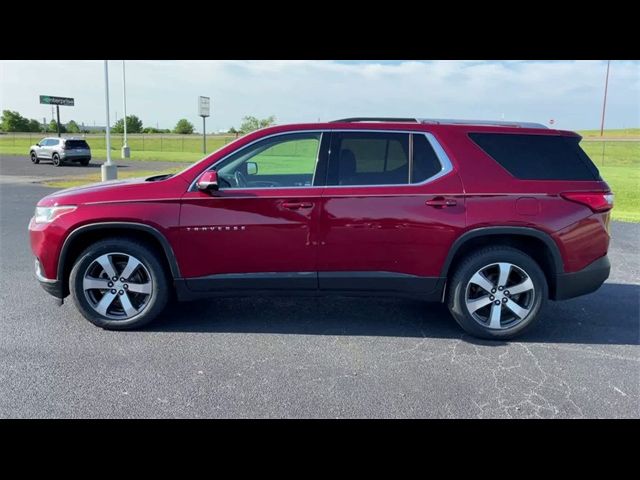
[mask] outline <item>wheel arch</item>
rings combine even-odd
[[[527,227],[506,226],[508,227],[480,227],[466,232],[455,241],[450,249],[442,268],[441,277],[450,278],[450,274],[455,270],[459,262],[471,251],[487,246],[503,245],[517,248],[532,257],[541,267],[545,275],[549,289],[549,294],[553,299],[555,292],[557,275],[564,273],[564,267],[560,251],[556,243],[550,235],[538,229]]]
[[[159,259],[173,279],[180,278],[180,271],[171,245],[165,236],[158,229],[146,224],[131,222],[101,222],[81,226],[72,231],[64,241],[59,257],[57,271],[57,277],[60,282],[61,293],[63,298],[69,295],[69,276],[74,262],[82,251],[93,242],[106,238],[103,231],[108,230],[108,236],[128,237],[144,241],[161,254]]]

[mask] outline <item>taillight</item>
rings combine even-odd
[[[565,199],[588,206],[593,212],[604,212],[613,208],[614,198],[614,194],[610,192],[566,192],[559,194]]]

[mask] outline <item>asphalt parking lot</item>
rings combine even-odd
[[[513,342],[483,342],[463,334],[443,306],[399,299],[317,298],[279,298],[215,299],[174,306],[146,330],[133,332],[106,332],[83,320],[70,301],[58,308],[35,281],[26,225],[39,198],[55,190],[30,183],[36,166],[70,174],[75,167],[55,168],[45,165],[24,167],[11,157],[1,157],[0,170],[0,418],[33,417],[85,418],[90,417],[252,417],[478,418],[572,418],[613,417],[636,418],[640,416],[640,225],[614,222],[610,257],[614,268],[611,277],[599,291],[581,298],[548,304],[536,329]]]
[[[6,155],[0,155],[0,183],[34,183],[71,176],[75,177],[100,172],[100,168],[104,160],[94,159],[86,166],[82,166],[76,163],[69,163],[59,167],[54,167],[51,161],[41,160],[39,164],[33,165],[28,156]],[[122,160],[113,158],[119,170],[129,172],[138,170],[143,171],[156,171],[161,172],[169,169],[186,168],[190,163],[154,161],[140,161]]]

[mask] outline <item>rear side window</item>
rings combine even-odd
[[[352,133],[334,133],[333,138],[332,153],[336,153],[331,169],[333,174],[329,176],[338,181],[329,184],[346,185],[383,185],[408,183],[408,174],[409,134],[366,132],[354,132]]]
[[[334,132],[332,136],[331,157],[329,168],[328,185],[363,186],[415,184],[420,183],[434,176],[443,169],[434,150],[424,134],[373,132]],[[411,151],[413,151],[413,158],[410,162]],[[409,146],[413,141],[413,149]],[[409,176],[410,166],[412,170]]]
[[[483,150],[516,178],[527,180],[582,180],[587,181],[600,180],[600,175],[598,169],[579,145],[580,138],[547,135],[507,134],[481,133],[470,133],[469,137]]]
[[[85,140],[67,140],[65,144],[66,144],[67,148],[80,148],[89,149],[89,146]]]

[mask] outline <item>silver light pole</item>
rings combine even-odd
[[[121,153],[122,158],[125,159],[130,157],[130,149],[127,142],[127,129],[126,98],[126,90],[125,67],[125,62],[123,59],[122,63],[123,71],[123,98],[124,120],[124,141]]]
[[[113,180],[117,178],[117,166],[111,161],[110,140],[109,98],[108,62],[106,59],[104,62],[105,80],[105,91],[106,113],[106,139],[107,161],[101,167],[101,176],[103,181]]]

